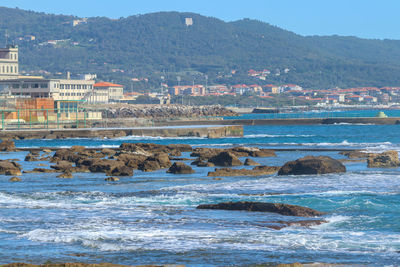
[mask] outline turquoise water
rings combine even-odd
[[[291,112],[290,113],[286,112],[266,114],[242,114],[238,117],[225,117],[225,119],[276,119],[299,118],[347,118],[370,117],[376,117],[380,111],[384,112],[388,117],[400,117],[400,109],[370,109],[368,110],[356,110],[346,111],[342,110],[322,111],[317,112],[315,111]]]
[[[104,181],[105,174],[78,173],[71,179],[58,179],[55,174],[23,174],[21,183],[10,183],[7,176],[0,176],[0,264],[12,262],[23,262],[43,263],[48,260],[56,262],[109,262],[123,264],[175,263],[193,266],[247,266],[252,264],[292,262],[324,262],[378,266],[400,266],[400,178],[399,169],[368,169],[365,162],[346,163],[347,173],[341,174],[290,176],[228,177],[218,181],[206,177],[207,173],[215,168],[195,168],[196,173],[188,175],[167,174],[164,170],[148,173],[136,171],[132,177],[121,178],[120,182],[112,183]],[[44,146],[67,147],[74,145],[84,145],[92,147],[116,147],[124,142],[185,143],[195,146],[228,147],[240,145],[276,148],[356,148],[377,152],[392,149],[400,150],[399,125],[318,125],[314,126],[246,126],[244,138],[205,139],[201,138],[181,138],[169,139],[138,137],[113,139],[31,140],[16,140],[17,147],[35,147]],[[328,213],[322,217],[328,223],[310,227],[292,226],[278,230],[270,229],[271,222],[282,220],[294,221],[303,219],[265,213],[235,211],[195,210],[196,205],[240,200],[251,201],[280,202],[306,206]],[[328,152],[279,151],[274,158],[253,158],[258,162],[268,165],[282,165],[287,161],[307,155],[327,155],[339,159],[344,157],[333,151]],[[15,158],[23,160],[27,152],[0,153],[0,159]],[[20,162],[25,170],[34,169],[40,162]]]

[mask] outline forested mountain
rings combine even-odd
[[[182,77],[182,84],[189,82],[203,83],[207,74],[209,83],[296,83],[304,87],[313,88],[364,86],[400,86],[400,41],[390,40],[370,40],[353,37],[330,36],[326,37],[316,36],[304,37],[263,22],[248,19],[232,22],[228,22],[192,13],[164,12],[132,16],[115,20],[101,17],[78,21],[78,25],[73,26],[73,20],[80,20],[75,16],[54,15],[0,7],[0,44],[4,46],[7,30],[9,43],[14,42],[20,46],[20,70],[48,71],[50,76],[69,71],[76,73],[97,73],[102,79],[111,80],[129,85],[133,78],[148,78],[149,82],[145,81],[135,82],[135,88],[156,87],[163,81],[171,85],[177,84],[177,76]],[[269,69],[271,73],[265,80],[249,77],[246,72],[251,69],[258,70]],[[185,18],[192,18],[193,25],[187,26]],[[231,70],[236,70],[235,75],[231,74]]]

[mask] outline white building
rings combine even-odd
[[[18,78],[19,73],[18,54],[18,47],[13,45],[7,45],[7,47],[5,48],[0,48],[0,80]]]

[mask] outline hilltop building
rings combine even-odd
[[[7,45],[6,48],[0,48],[0,80],[11,79],[18,78],[19,73],[18,54],[18,46],[12,45]]]

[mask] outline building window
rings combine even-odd
[[[12,84],[12,88],[14,89],[18,89],[19,88],[19,84]]]
[[[64,93],[60,93],[60,96],[64,96]]]
[[[9,73],[9,66],[7,66],[7,71],[5,72]]]
[[[29,84],[27,83],[23,83],[22,86],[22,88],[26,89],[29,88]]]
[[[32,88],[39,88],[39,84],[35,83],[36,84],[32,84]]]
[[[64,84],[60,84],[60,89],[64,89]]]
[[[45,83],[41,83],[40,86],[40,88],[48,88],[48,85]]]
[[[68,83],[66,86],[66,89],[70,89],[70,85]]]

